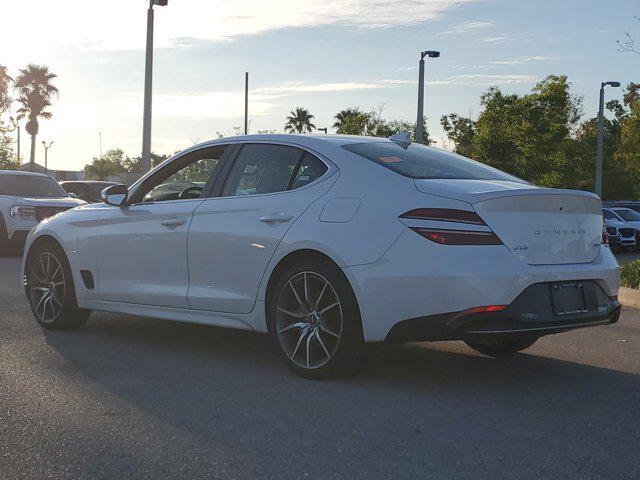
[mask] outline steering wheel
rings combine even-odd
[[[203,187],[199,186],[191,186],[182,190],[179,194],[178,199],[188,199],[199,198],[199,197],[203,190]],[[197,196],[193,194],[197,192]]]

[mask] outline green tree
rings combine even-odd
[[[122,150],[120,149],[110,149],[100,158],[94,157],[91,163],[87,164],[84,169],[85,177],[92,180],[106,180],[113,175],[126,172],[126,168],[123,166],[126,159]]]
[[[122,165],[125,171],[131,173],[141,173],[141,156],[131,158],[126,156],[122,161]],[[151,161],[151,168],[154,168],[167,159],[170,155],[162,154],[162,155],[152,152],[150,153]]]
[[[336,121],[333,126],[338,134],[353,135],[365,135],[367,132],[367,127],[371,119],[370,114],[362,111],[357,107],[351,107],[338,112],[334,117]]]
[[[57,76],[49,71],[48,67],[38,65],[30,64],[25,68],[20,70],[14,85],[19,92],[19,96],[17,100],[22,106],[18,110],[18,119],[27,118],[27,122],[25,126],[27,132],[31,137],[30,165],[32,170],[35,162],[36,137],[39,130],[39,125],[38,118],[50,119],[53,114],[45,109],[51,106],[51,101],[53,97],[58,95],[58,89],[51,83]]]
[[[369,112],[364,112],[358,107],[351,107],[340,111],[334,117],[336,121],[333,126],[337,131],[338,134],[357,135],[363,135],[386,138],[393,135],[403,132],[410,132],[413,140],[416,136],[416,123],[402,120],[396,120],[388,121],[383,118],[384,104],[381,104],[377,109],[373,109]],[[431,143],[426,126],[426,117],[423,121],[425,144]]]
[[[312,121],[314,117],[309,111],[298,106],[295,111],[291,111],[289,116],[286,117],[287,122],[285,124],[284,128],[287,133],[296,133],[300,134],[305,133],[310,133],[316,128]]]
[[[19,166],[19,160],[13,151],[12,144],[13,142],[7,134],[15,129],[16,123],[11,116],[7,125],[1,117],[10,107],[12,103],[12,99],[9,93],[11,83],[13,80],[9,75],[6,67],[0,64],[0,170],[17,169]]]
[[[8,74],[7,66],[0,65],[0,114],[1,114],[7,111],[11,105],[12,99],[9,93],[9,88],[13,80]]]
[[[455,144],[457,152],[537,184],[554,187],[564,186],[573,181],[575,174],[573,167],[574,135],[579,126],[582,100],[572,95],[566,76],[550,75],[535,86],[528,95],[506,95],[497,87],[491,87],[481,97],[482,111],[476,121],[453,114],[442,117],[441,122],[449,139]]]
[[[8,137],[0,134],[0,170],[16,170],[20,165],[17,157],[13,151],[11,144],[12,142]]]
[[[467,117],[463,117],[456,114],[451,114],[441,117],[441,124],[447,136],[454,144],[456,153],[468,157],[473,157],[473,142],[475,135],[475,122],[471,119]]]

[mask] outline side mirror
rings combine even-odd
[[[120,207],[125,204],[128,196],[128,189],[126,185],[120,184],[116,184],[118,185],[113,185],[106,188],[101,192],[101,197],[103,202],[109,205],[116,206]]]
[[[71,198],[78,198],[77,194],[73,192],[68,192],[68,196]]]

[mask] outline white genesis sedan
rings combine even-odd
[[[475,161],[441,150],[413,144],[403,134],[389,139],[342,136],[255,135],[218,140],[194,146],[170,158],[129,188],[117,184],[102,191],[104,203],[83,206],[43,221],[29,234],[23,262],[24,286],[36,320],[47,329],[79,328],[94,310],[122,313],[265,332],[273,336],[283,358],[294,371],[307,377],[325,377],[354,370],[366,342],[461,340],[482,353],[494,356],[522,351],[544,335],[617,322],[620,308],[617,298],[620,277],[617,262],[603,240],[600,198],[588,192],[541,188]]]

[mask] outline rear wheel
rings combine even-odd
[[[514,354],[532,346],[538,339],[538,337],[526,337],[528,338],[510,339],[465,340],[466,344],[473,349],[485,355],[495,357],[510,355]]]
[[[75,289],[70,267],[65,254],[57,244],[49,243],[36,247],[34,252],[30,253],[26,268],[27,290],[31,308],[35,318],[42,327],[57,330],[78,328],[86,322],[91,312],[86,310],[79,309],[76,302]]]
[[[360,315],[356,300],[348,281],[340,269],[330,262],[319,259],[308,259],[295,264],[282,273],[271,293],[268,310],[270,329],[288,366],[296,373],[309,378],[322,378],[345,375],[355,372],[359,364],[364,345]]]

